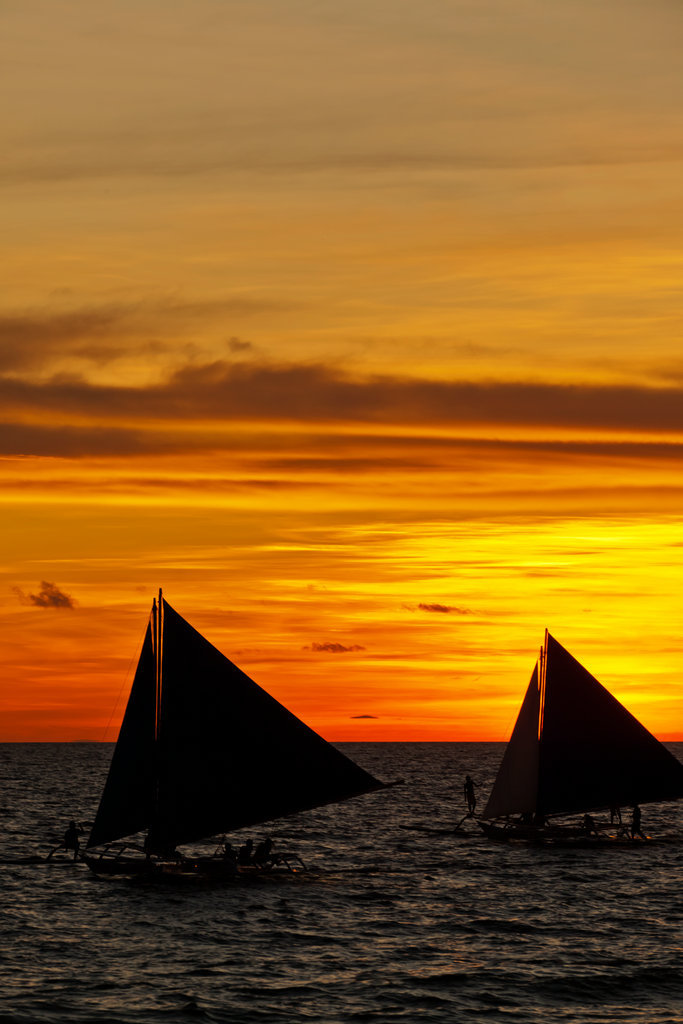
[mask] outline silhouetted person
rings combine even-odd
[[[583,819],[583,828],[588,834],[597,836],[598,834],[596,826],[595,821],[589,813],[585,813]]]
[[[64,833],[63,844],[65,851],[73,850],[73,856],[74,862],[78,858],[80,843],[79,837],[82,833],[82,829],[72,820]]]
[[[641,812],[638,805],[634,805],[632,814],[631,829],[631,839],[635,838],[638,834],[643,840],[645,837],[641,830]]]
[[[253,839],[247,839],[244,845],[240,848],[237,859],[237,863],[242,866],[247,866],[252,864],[253,848]]]
[[[222,869],[230,874],[236,874],[237,872],[238,852],[228,840],[224,842],[222,852]]]
[[[622,820],[620,808],[613,805],[610,809],[610,823],[614,825],[615,821],[619,824],[621,824]]]
[[[267,837],[258,843],[254,852],[253,859],[256,864],[260,866],[264,866],[268,863],[272,862],[271,852],[273,844],[270,837]]]
[[[475,810],[477,801],[476,800],[474,785],[473,781],[469,775],[466,775],[464,785],[463,787],[464,795],[468,808],[468,813],[473,815]]]

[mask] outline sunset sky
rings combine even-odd
[[[683,165],[683,8],[670,0],[475,0],[6,0],[2,7],[6,112],[0,325],[0,618],[0,740],[114,740],[156,590],[233,661],[329,740],[504,740],[509,734],[546,628],[661,739],[683,739]]]

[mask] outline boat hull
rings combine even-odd
[[[585,846],[591,847],[603,845],[637,845],[643,839],[634,839],[624,829],[617,831],[613,830],[591,833],[581,826],[568,824],[551,824],[543,826],[527,825],[515,822],[478,821],[479,826],[488,838],[498,842],[518,842],[534,844]]]
[[[254,879],[267,875],[298,874],[306,871],[306,867],[297,856],[284,857],[276,864],[268,863],[261,865],[253,864],[237,865],[220,857],[203,857],[191,858],[185,857],[171,861],[164,861],[140,857],[98,857],[86,855],[83,859],[93,873],[98,876],[109,877],[145,877],[166,880],[230,881]]]
[[[150,876],[160,874],[163,866],[161,862],[140,857],[97,857],[85,855],[82,859],[94,874],[101,876],[131,876],[146,875]]]

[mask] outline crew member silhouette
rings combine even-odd
[[[634,805],[632,814],[631,829],[631,836],[632,840],[637,834],[640,838],[645,839],[645,837],[641,830],[641,812],[638,805]]]
[[[253,839],[247,839],[244,845],[240,848],[237,859],[237,864],[244,866],[252,865],[253,845]]]
[[[254,852],[253,859],[256,864],[262,867],[268,863],[272,863],[273,859],[271,853],[273,843],[271,837],[267,837],[258,843]]]
[[[223,858],[227,865],[236,866],[237,862],[237,852],[230,841],[225,841],[223,849]]]
[[[474,785],[473,781],[469,775],[466,775],[463,790],[468,809],[470,815],[474,814],[477,802],[476,799]]]
[[[63,844],[65,851],[73,850],[73,857],[74,861],[78,859],[80,844],[79,836],[82,834],[82,829],[72,820],[64,833]]]
[[[585,813],[583,819],[583,828],[589,835],[593,835],[597,836],[598,834],[595,821],[593,817],[589,813]]]

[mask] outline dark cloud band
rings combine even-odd
[[[218,361],[207,365],[184,367],[162,384],[145,387],[109,387],[90,384],[82,380],[58,378],[39,384],[13,378],[0,378],[0,401],[6,412],[72,414],[113,421],[140,420],[178,424],[188,421],[289,421],[293,423],[376,424],[445,427],[473,424],[651,431],[683,431],[683,387],[588,386],[535,383],[440,381],[386,376],[354,379],[323,365],[267,365]]]

